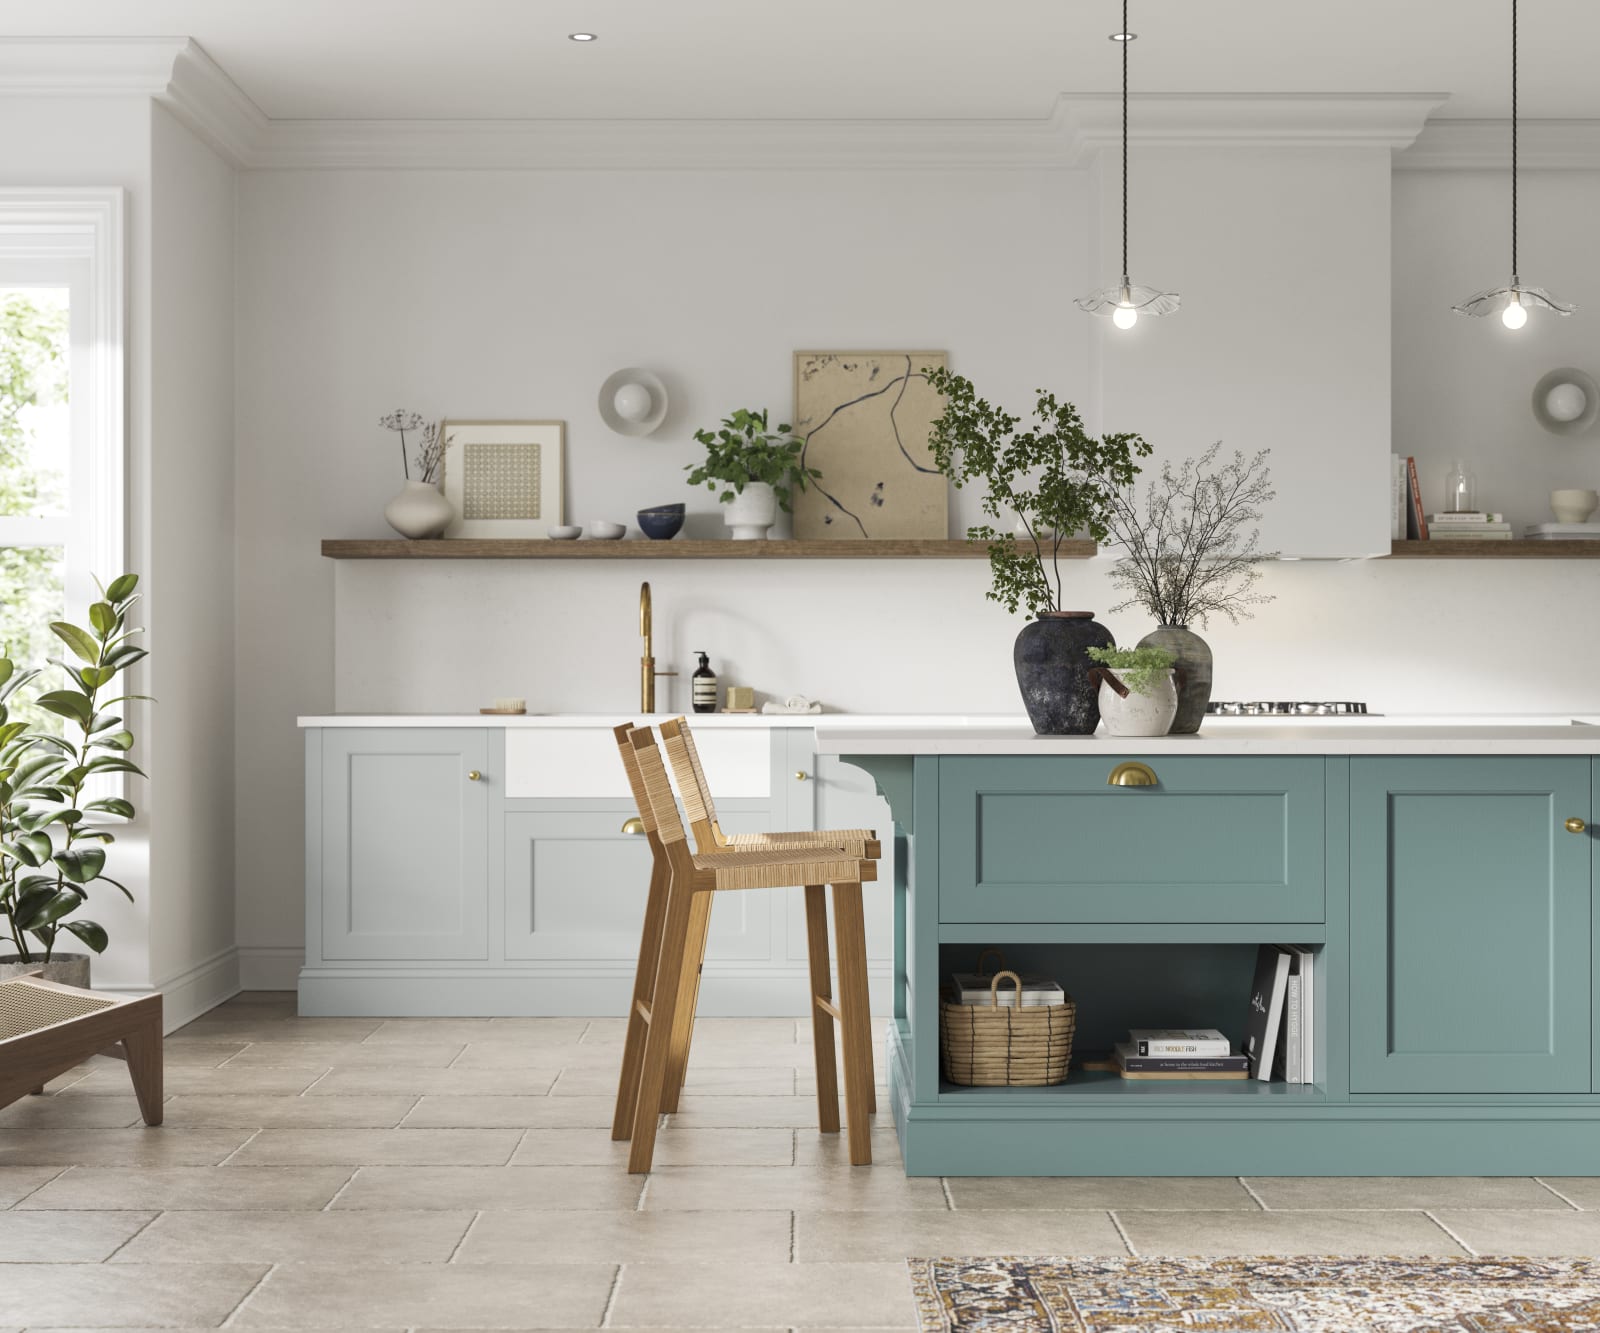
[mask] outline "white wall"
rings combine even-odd
[[[151,973],[172,1012],[200,1012],[236,990],[234,863],[234,249],[235,221],[234,170],[163,107],[152,104],[152,221],[150,557],[145,616],[151,647],[150,691],[157,699],[148,763],[154,837],[152,848]]]

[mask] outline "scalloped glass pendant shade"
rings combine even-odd
[[[1132,310],[1138,315],[1160,316],[1174,313],[1180,308],[1181,298],[1178,293],[1162,291],[1142,285],[1124,285],[1100,290],[1075,300],[1075,305],[1090,314],[1115,316],[1119,310]]]

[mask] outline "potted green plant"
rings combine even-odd
[[[1173,653],[1161,647],[1143,645],[1132,648],[1089,647],[1085,655],[1096,664],[1090,672],[1098,687],[1098,703],[1107,734],[1123,736],[1156,736],[1168,734],[1178,709],[1180,672]]]
[[[1018,431],[1020,419],[978,397],[971,382],[944,369],[929,369],[929,382],[945,396],[945,409],[929,435],[936,465],[959,488],[976,478],[987,486],[981,508],[994,522],[969,527],[968,539],[988,543],[992,583],[988,597],[1015,613],[1023,607],[1034,618],[1020,630],[1014,649],[1014,664],[1025,707],[1038,734],[1092,734],[1100,721],[1096,688],[1084,650],[1115,642],[1089,611],[1064,610],[1060,554],[1062,542],[1081,532],[1098,542],[1106,537],[1113,498],[1131,485],[1139,470],[1136,459],[1150,454],[1150,446],[1137,434],[1088,435],[1075,406],[1039,389],[1032,430]],[[997,525],[1015,515],[1015,530],[1003,532]]]
[[[127,756],[135,742],[116,706],[144,696],[113,692],[117,678],[148,653],[130,640],[141,631],[126,624],[136,596],[137,576],[126,573],[102,589],[102,599],[90,605],[88,629],[62,621],[49,627],[71,652],[71,659],[51,659],[68,681],[62,688],[41,692],[33,701],[38,708],[65,720],[61,735],[10,718],[16,690],[40,677],[39,670],[19,671],[9,657],[0,657],[0,948],[8,940],[10,952],[0,954],[0,977],[41,968],[48,978],[86,987],[89,980],[89,956],[59,951],[63,931],[97,954],[108,946],[104,927],[80,915],[93,885],[106,884],[133,898],[125,886],[105,873],[108,848],[116,839],[107,822],[132,819],[136,809],[121,796],[93,796],[90,787],[96,776],[117,773],[143,774]]]
[[[1219,613],[1235,624],[1253,614],[1249,608],[1272,599],[1256,590],[1261,564],[1276,554],[1259,550],[1259,523],[1264,505],[1274,498],[1266,449],[1247,459],[1237,450],[1230,461],[1217,465],[1220,441],[1199,457],[1187,459],[1175,469],[1167,463],[1147,487],[1142,504],[1130,488],[1114,497],[1109,524],[1114,541],[1127,552],[1112,568],[1111,581],[1130,595],[1112,611],[1141,606],[1155,619],[1158,628],[1139,642],[1173,651],[1183,672],[1178,712],[1171,729],[1174,734],[1195,734],[1203,723],[1212,690],[1213,660],[1209,645],[1193,628]]]
[[[720,503],[729,506],[724,518],[734,540],[762,539],[776,520],[778,508],[789,513],[792,490],[804,490],[809,481],[822,476],[819,470],[806,467],[800,458],[805,440],[793,434],[789,423],[770,430],[768,412],[737,409],[715,432],[702,428],[693,437],[706,448],[706,460],[686,466],[689,484],[715,491],[721,485]]]

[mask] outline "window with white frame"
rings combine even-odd
[[[50,620],[80,618],[96,596],[95,576],[108,580],[123,571],[125,418],[123,400],[123,202],[121,190],[0,190],[0,644],[20,666],[39,666],[61,650],[48,629]]]

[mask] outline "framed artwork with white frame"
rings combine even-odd
[[[563,477],[564,421],[485,421],[447,420],[441,423],[441,434],[451,442],[444,458],[443,475],[444,493],[457,514],[445,536],[479,538],[545,538],[551,528],[563,525]]]

